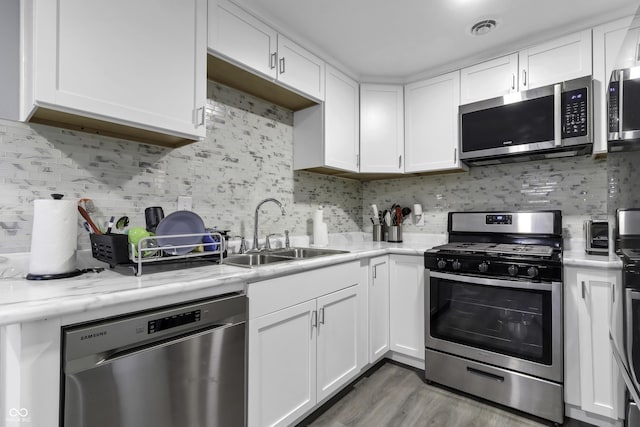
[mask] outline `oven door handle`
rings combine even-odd
[[[625,292],[626,296],[625,307],[625,333],[626,331],[625,343],[627,362],[629,366],[629,373],[635,385],[636,389],[640,388],[640,383],[636,373],[633,356],[634,337],[633,324],[634,326],[633,311],[633,301],[637,301],[640,300],[640,292],[630,289],[626,289]]]
[[[524,289],[548,291],[552,290],[554,286],[560,286],[562,282],[552,282],[548,283],[538,282],[527,282],[488,278],[465,275],[446,273],[435,271],[429,271],[429,277],[444,279],[455,281],[481,285],[519,289]]]

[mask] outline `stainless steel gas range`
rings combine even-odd
[[[562,224],[560,211],[538,211],[534,212],[451,212],[448,219],[449,243],[425,252],[425,376],[428,380],[559,423],[564,420],[563,387]]]

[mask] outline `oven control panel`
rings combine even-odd
[[[486,215],[486,225],[500,224],[504,224],[509,225],[513,223],[513,216],[508,214],[488,214],[490,215]]]

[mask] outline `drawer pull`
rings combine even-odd
[[[470,367],[466,367],[467,371],[470,373],[488,378],[498,382],[504,382],[504,377],[490,373]]]

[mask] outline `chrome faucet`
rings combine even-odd
[[[252,251],[256,251],[259,250],[258,245],[258,222],[259,210],[262,205],[267,202],[272,202],[279,206],[281,210],[282,216],[286,216],[286,211],[283,206],[281,202],[276,199],[272,198],[267,198],[258,203],[255,211],[254,226],[254,233]]]

